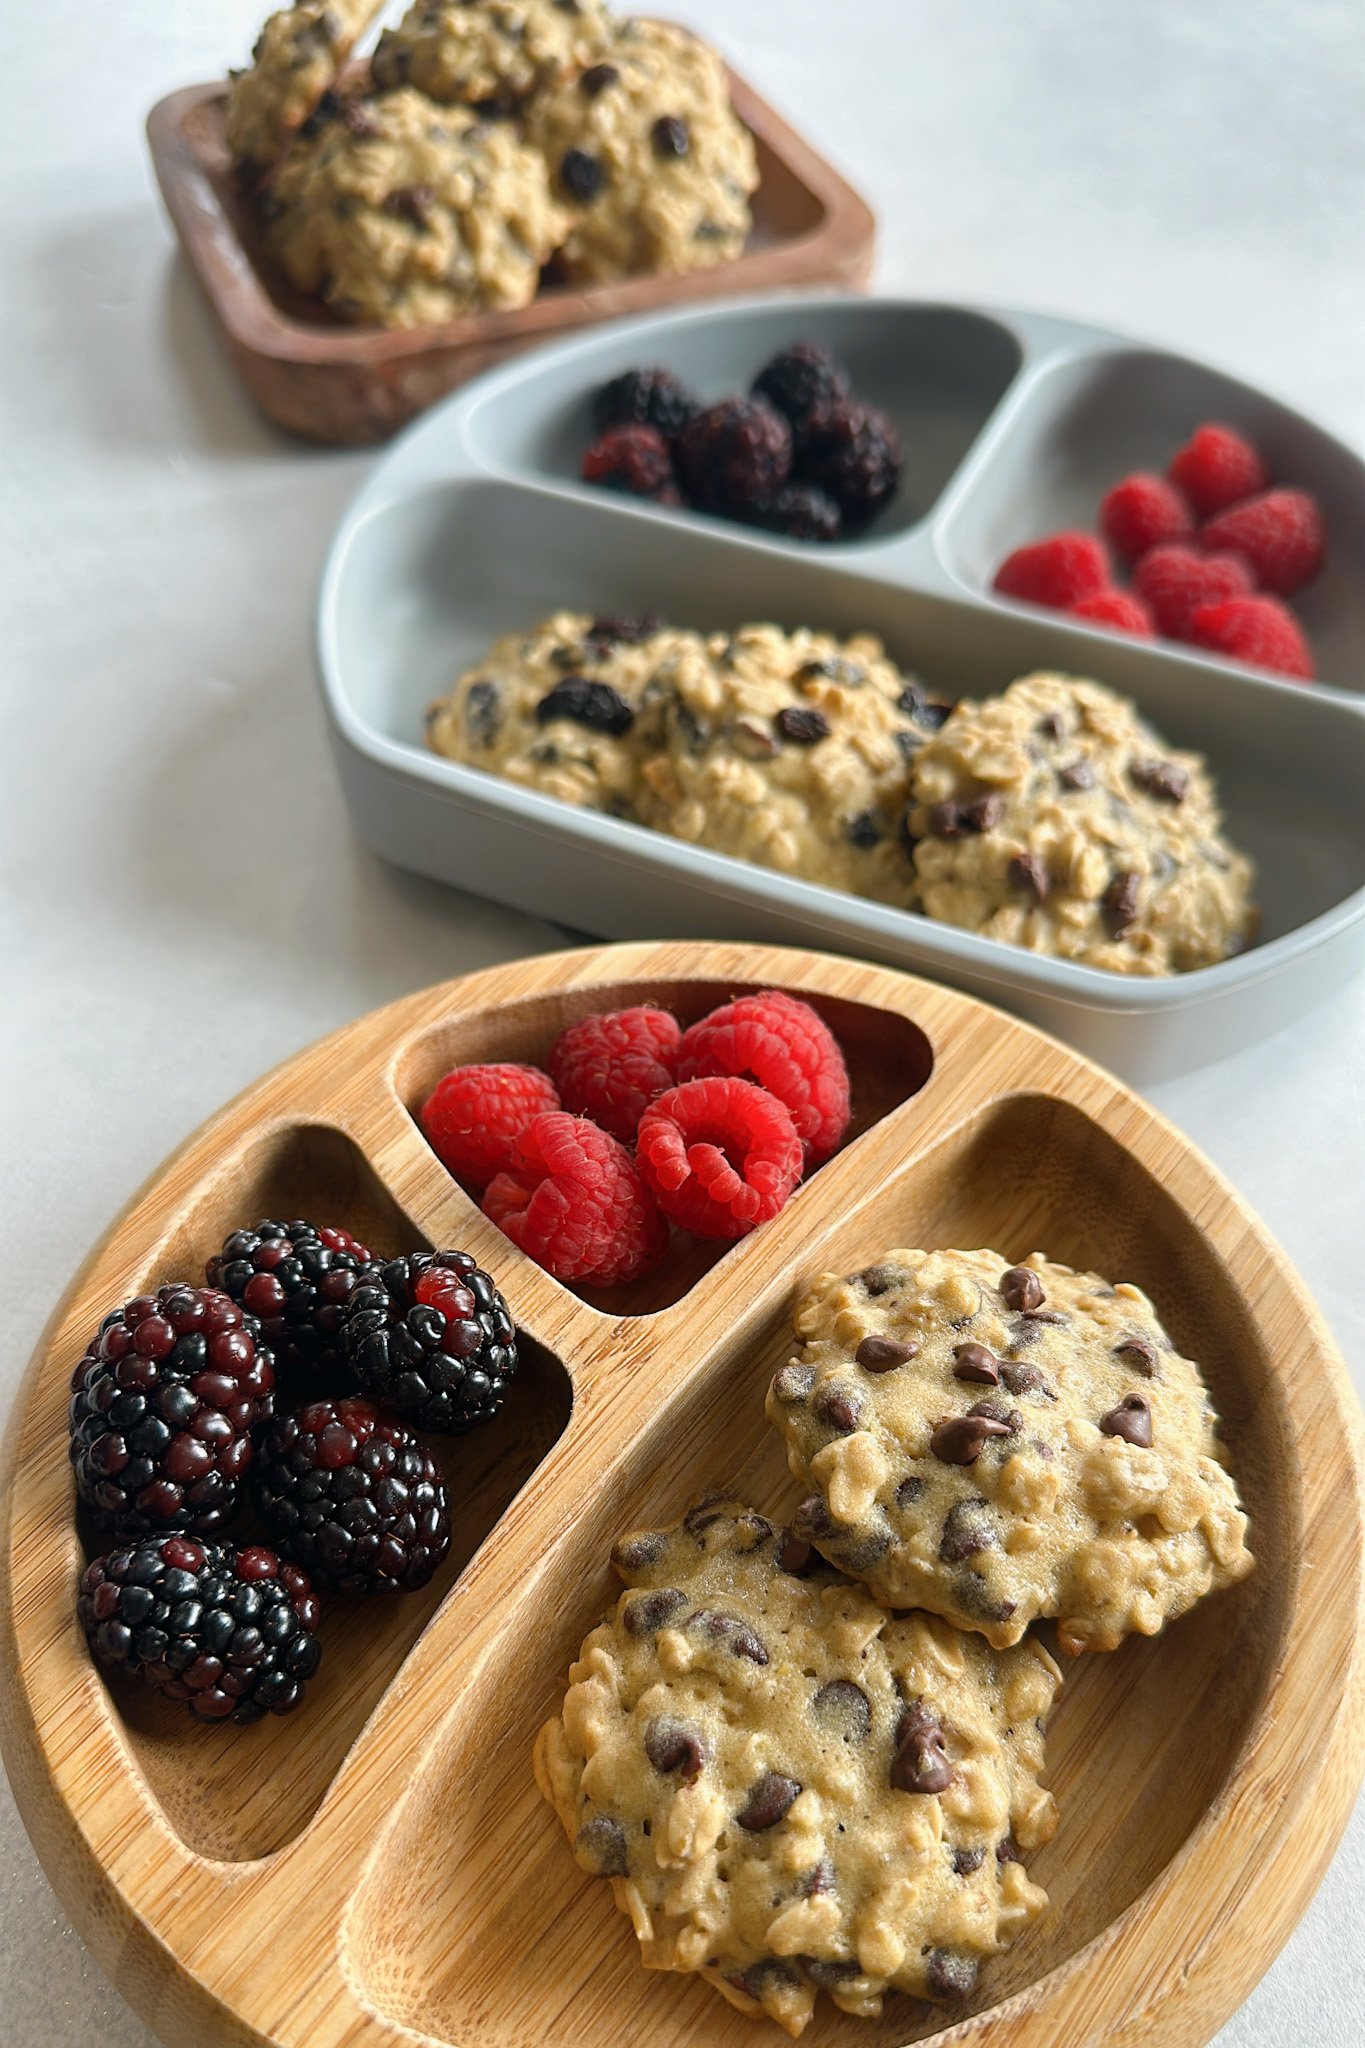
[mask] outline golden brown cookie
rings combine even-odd
[[[1132,1632],[1152,1635],[1208,1592],[1237,1582],[1253,1568],[1235,1482],[1223,1464],[1215,1415],[1197,1367],[1177,1353],[1143,1292],[1031,1256],[1017,1267],[993,1251],[894,1250],[852,1275],[825,1274],[798,1305],[793,1321],[801,1349],[770,1383],[766,1414],[786,1441],[790,1469],[811,1492],[793,1526],[891,1608],[922,1607],[1003,1647],[1018,1642],[1034,1619],[1055,1616],[1064,1649],[1111,1649]]]
[[[376,88],[387,91],[410,84],[434,99],[512,113],[569,67],[589,64],[609,32],[606,13],[599,0],[415,0],[397,27],[381,34],[372,59],[371,74]]]
[[[255,45],[250,67],[231,75],[226,111],[226,134],[229,151],[243,179],[250,183],[276,162],[337,79],[358,36],[379,9],[380,0],[302,0],[300,4],[275,12],[266,22]]]
[[[973,1989],[980,1961],[1014,1942],[1045,1908],[1045,1894],[1029,1880],[1021,1858],[1055,1832],[1055,1803],[1038,1782],[1045,1724],[1061,1674],[1037,1643],[1001,1653],[927,1615],[892,1619],[855,1585],[739,1501],[706,1498],[673,1529],[632,1533],[617,1544],[612,1557],[629,1590],[583,1644],[560,1715],[542,1728],[534,1754],[538,1784],[561,1818],[581,1868],[611,1881],[617,1904],[631,1918],[647,1967],[702,1973],[741,2010],[769,2015],[795,2036],[809,2021],[820,1989],[846,2012],[875,2017],[887,1989],[947,2002]]]

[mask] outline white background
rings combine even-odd
[[[5,116],[0,132],[0,504],[4,631],[0,659],[0,1409],[6,1405],[52,1301],[117,1206],[182,1135],[259,1071],[352,1015],[422,984],[558,941],[551,928],[381,867],[352,840],[324,744],[308,649],[313,583],[331,529],[370,460],[292,445],[257,419],[220,354],[159,211],[140,130],[154,99],[244,59],[259,18],[251,1],[51,0],[39,10],[6,9]],[[870,0],[841,7],[796,0],[686,0],[681,9],[870,195],[881,217],[880,285],[927,296],[1033,305],[1113,325],[1211,359],[1310,410],[1357,447],[1365,446],[1365,19],[1351,0]],[[1362,1079],[1365,1075],[1365,984],[1262,1047],[1154,1092],[1259,1210],[1306,1275],[1362,1384]],[[89,1959],[47,1886],[0,1781],[0,2042],[7,2048],[150,2048],[152,2039]],[[1302,1929],[1219,2041],[1224,2048],[1357,2048],[1365,2034],[1365,1826],[1360,1815]]]

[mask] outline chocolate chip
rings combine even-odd
[[[647,1757],[654,1769],[664,1774],[679,1773],[685,1783],[693,1783],[700,1775],[706,1760],[706,1749],[700,1734],[685,1722],[666,1716],[659,1716],[649,1721],[645,1733],[644,1744]]]
[[[588,68],[581,75],[578,82],[579,89],[583,96],[591,100],[617,81],[620,75],[619,70],[613,65],[606,63],[599,63]]]
[[[857,1276],[866,1293],[873,1298],[878,1298],[894,1288],[904,1276],[904,1268],[882,1264],[867,1267]]]
[[[799,1504],[793,1517],[792,1528],[803,1539],[821,1542],[834,1538],[839,1532],[821,1495],[815,1494],[808,1497]]]
[[[494,742],[501,727],[501,698],[497,685],[489,679],[479,679],[470,684],[465,701],[465,724],[467,733],[472,743],[480,748],[489,748]]]
[[[840,1562],[855,1574],[868,1571],[886,1554],[891,1545],[891,1531],[884,1527],[865,1529],[855,1534],[839,1537],[837,1553]]]
[[[737,1618],[708,1609],[698,1609],[690,1619],[689,1627],[699,1629],[715,1642],[725,1645],[733,1655],[760,1666],[766,1666],[770,1661],[767,1648],[752,1628]]]
[[[816,1552],[810,1543],[788,1530],[784,1537],[778,1553],[778,1564],[782,1570],[796,1577],[804,1576],[816,1563]]]
[[[1008,1862],[1022,1862],[1020,1851],[1012,1836],[1007,1834],[997,1845],[995,1853],[997,1861],[1002,1864]]]
[[[634,722],[634,712],[615,688],[607,684],[579,676],[568,676],[555,683],[537,705],[534,712],[538,723],[544,724],[556,719],[566,719],[590,729],[619,737],[628,731]]]
[[[1010,1407],[998,1400],[983,1399],[975,1403],[967,1412],[971,1416],[988,1418],[1003,1423],[1011,1436],[1022,1428],[1022,1417],[1018,1410]]]
[[[951,1860],[954,1874],[961,1876],[971,1875],[980,1868],[985,1859],[985,1849],[979,1846],[970,1848],[960,1847],[952,1849]]]
[[[861,1966],[855,1959],[820,1959],[801,1956],[800,1961],[803,1973],[811,1985],[817,1988],[832,1991],[841,1987],[862,1974]]]
[[[679,1589],[669,1587],[641,1594],[626,1603],[623,1613],[623,1623],[628,1634],[637,1637],[653,1634],[677,1617],[688,1604],[686,1594]]]
[[[1049,892],[1050,883],[1046,868],[1041,858],[1030,852],[1012,857],[1008,864],[1008,878],[1014,887],[1028,891],[1039,901],[1044,900]]]
[[[792,1362],[780,1369],[775,1375],[771,1384],[771,1390],[775,1398],[784,1402],[798,1402],[808,1398],[815,1379],[815,1367]]]
[[[578,203],[587,204],[597,197],[605,183],[605,173],[601,163],[581,149],[572,148],[567,151],[560,164],[560,181],[567,194]]]
[[[720,1521],[731,1519],[731,1506],[726,1495],[715,1492],[709,1492],[701,1497],[687,1509],[682,1519],[682,1525],[686,1532],[699,1540],[706,1531]]]
[[[732,1548],[740,1554],[751,1554],[778,1535],[777,1527],[764,1516],[752,1510],[746,1510],[735,1517],[731,1538]]]
[[[854,1354],[856,1364],[871,1373],[880,1374],[893,1370],[917,1356],[921,1347],[916,1341],[902,1341],[876,1335],[869,1335],[861,1340]]]
[[[594,618],[585,635],[585,646],[590,642],[599,653],[615,644],[635,645],[653,637],[665,627],[665,621],[660,614],[601,616]]]
[[[620,1539],[612,1548],[612,1562],[623,1575],[633,1574],[657,1562],[663,1556],[668,1540],[662,1531],[631,1532]]]
[[[1002,819],[1004,812],[1004,798],[996,792],[983,796],[962,808],[962,825],[964,830],[970,833],[985,833],[994,829]]]
[[[1047,1399],[1057,1399],[1056,1394],[1037,1367],[1028,1362],[1002,1361],[1001,1378],[1007,1391],[1017,1397],[1036,1393]]]
[[[941,1419],[931,1435],[930,1450],[942,1462],[965,1466],[975,1462],[988,1439],[1011,1434],[1006,1426],[988,1417],[963,1415]]]
[[[1157,758],[1143,758],[1130,762],[1128,771],[1130,778],[1137,786],[1161,801],[1179,804],[1188,792],[1189,775],[1187,770],[1175,763]]]
[[[677,116],[665,115],[656,120],[651,130],[651,140],[655,154],[662,160],[674,160],[686,157],[690,148],[690,135],[686,123]]]
[[[1087,790],[1095,786],[1096,779],[1095,770],[1090,762],[1083,757],[1060,768],[1058,772],[1059,780],[1066,789],[1076,791]]]
[[[955,1346],[953,1376],[958,1380],[997,1386],[1001,1378],[1000,1363],[985,1346],[969,1342]]]
[[[867,1741],[871,1726],[871,1707],[866,1695],[854,1681],[837,1679],[824,1684],[815,1694],[811,1703],[811,1712],[818,1721],[834,1727],[845,1739],[860,1743]]]
[[[972,1497],[955,1502],[944,1519],[938,1554],[941,1561],[948,1563],[959,1563],[995,1546],[998,1540],[997,1532],[990,1516],[988,1503],[981,1497]]]
[[[1059,713],[1052,712],[1042,716],[1037,723],[1036,730],[1042,736],[1056,740],[1064,736],[1066,727]]]
[[[896,1491],[896,1505],[903,1509],[910,1505],[923,1491],[924,1482],[922,1476],[912,1473],[901,1480]]]
[[[580,1828],[575,1839],[575,1853],[580,1866],[600,1877],[624,1877],[627,1873],[627,1854],[624,1830],[618,1820],[605,1816],[596,1816]]]
[[[802,1790],[798,1782],[780,1773],[768,1772],[757,1780],[736,1817],[738,1824],[749,1832],[765,1832],[782,1820]]]
[[[1158,1377],[1158,1360],[1156,1347],[1148,1337],[1135,1333],[1123,1338],[1114,1348],[1114,1354],[1143,1376],[1149,1378]]]
[[[1136,871],[1127,870],[1116,874],[1101,898],[1101,908],[1110,935],[1116,939],[1121,937],[1136,920],[1139,904],[1140,878]]]
[[[929,1995],[944,1999],[957,1999],[966,1997],[975,1989],[979,1966],[976,1958],[940,1948],[931,1950],[927,1960],[926,1975]]]
[[[894,1789],[915,1794],[939,1794],[953,1782],[953,1768],[947,1756],[943,1730],[937,1718],[919,1701],[903,1709],[895,1734],[895,1748],[890,1767],[890,1783]]]
[[[799,683],[827,680],[848,688],[862,687],[867,679],[867,672],[862,666],[843,656],[830,656],[811,660],[801,665],[794,673],[794,680]]]
[[[1006,1270],[998,1284],[1000,1293],[1006,1305],[1013,1310],[1025,1312],[1035,1310],[1043,1304],[1045,1296],[1041,1282],[1036,1272],[1028,1266],[1016,1266]]]
[[[879,844],[884,834],[883,822],[875,810],[865,810],[849,819],[845,827],[846,837],[856,847],[865,850]]]
[[[1104,1434],[1121,1439],[1137,1447],[1150,1447],[1153,1441],[1151,1410],[1147,1398],[1139,1393],[1125,1397],[1117,1406],[1100,1418],[1099,1427]]]
[[[776,724],[783,738],[799,745],[811,745],[828,736],[830,731],[829,721],[823,712],[813,707],[786,706],[777,713]]]
[[[382,133],[380,125],[371,114],[356,98],[346,98],[339,103],[336,110],[338,116],[349,132],[358,139],[374,139]]]
[[[842,1389],[837,1387],[827,1390],[815,1400],[816,1413],[834,1429],[842,1433],[849,1433],[857,1428],[860,1414],[859,1404]]]
[[[382,202],[383,210],[397,217],[407,219],[416,226],[426,228],[436,203],[436,194],[431,186],[424,184],[414,184],[390,191]]]
[[[834,1889],[834,1867],[831,1859],[824,1855],[810,1869],[802,1880],[799,1889],[802,1896],[811,1897],[829,1893]]]
[[[946,801],[931,806],[927,814],[927,831],[930,836],[948,838],[960,836],[964,830],[962,807],[954,802]]]

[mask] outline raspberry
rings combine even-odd
[[[792,434],[787,420],[764,400],[737,398],[723,401],[698,414],[680,435],[677,452],[681,478],[691,500],[704,511],[745,514],[766,504],[789,476],[792,459]]]
[[[608,1287],[636,1280],[658,1263],[667,1247],[667,1226],[624,1145],[594,1124],[563,1112],[548,1112],[534,1119],[518,1140],[516,1166],[496,1177],[484,1194],[482,1209],[512,1241],[559,1280]]]
[[[444,1076],[422,1106],[419,1117],[424,1134],[447,1171],[478,1190],[513,1161],[516,1138],[536,1114],[560,1108],[559,1096],[549,1077],[533,1065],[507,1064],[475,1064],[456,1068]]]
[[[518,1363],[515,1326],[505,1300],[468,1252],[444,1250],[411,1254],[384,1262],[376,1282],[358,1288],[341,1334],[344,1352],[362,1389],[419,1428],[458,1434],[497,1415]]]
[[[1084,598],[1096,595],[1110,585],[1110,565],[1104,544],[1092,535],[1076,531],[1065,531],[1014,550],[997,569],[993,586],[999,594],[1050,608],[1064,609]]]
[[[1254,584],[1241,557],[1228,554],[1199,554],[1193,547],[1171,544],[1153,549],[1139,562],[1134,573],[1134,587],[1150,610],[1161,633],[1176,640],[1185,639],[1191,617],[1200,606],[1250,594]]]
[[[642,1175],[666,1214],[674,1223],[700,1237],[736,1239],[777,1214],[802,1177],[802,1145],[789,1110],[776,1096],[751,1081],[720,1075],[688,1080],[663,1094],[646,1110],[639,1127],[637,1158]]]
[[[842,537],[843,521],[839,506],[827,493],[812,485],[799,482],[789,482],[781,487],[758,515],[758,523],[789,538],[809,542],[832,542]]]
[[[1233,429],[1218,423],[1202,424],[1169,464],[1168,474],[1200,516],[1205,518],[1240,500],[1265,489],[1270,479],[1261,458],[1253,446]]]
[[[1278,596],[1290,596],[1312,581],[1322,567],[1325,550],[1325,530],[1320,510],[1311,496],[1299,490],[1273,489],[1239,503],[1207,522],[1200,533],[1200,543],[1208,549],[1234,552],[1246,558],[1259,585]]]
[[[730,1075],[752,1080],[779,1100],[789,1113],[803,1145],[807,1168],[816,1167],[836,1150],[847,1129],[850,1113],[850,1083],[842,1052],[827,1025],[809,1004],[777,990],[740,998],[718,1008],[689,1028],[683,1038],[677,1076],[681,1082],[710,1075]]]
[[[798,341],[772,358],[753,381],[752,395],[763,398],[789,420],[799,439],[802,428],[813,412],[852,394],[848,373],[829,349],[810,341]]]
[[[315,1392],[321,1379],[340,1370],[339,1330],[351,1296],[363,1275],[375,1267],[373,1252],[344,1230],[297,1220],[287,1223],[262,1219],[253,1229],[234,1230],[205,1268],[208,1286],[221,1289],[260,1321],[262,1337],[274,1355],[276,1368],[290,1367]]]
[[[1316,671],[1311,650],[1293,614],[1277,599],[1261,596],[1235,598],[1198,607],[1189,624],[1188,637],[1191,643],[1248,664],[1297,679],[1312,680]]]
[[[1156,545],[1192,535],[1195,523],[1189,505],[1179,491],[1165,479],[1149,473],[1136,473],[1125,478],[1103,498],[1100,508],[1100,528],[1118,555],[1131,562]]]
[[[673,440],[700,409],[697,400],[675,375],[666,369],[655,367],[629,370],[601,386],[592,397],[592,419],[596,432],[618,425],[643,425],[655,429],[667,440]]]
[[[437,1464],[412,1433],[364,1399],[311,1402],[293,1415],[277,1417],[262,1436],[252,1477],[254,1502],[278,1550],[304,1567],[315,1581],[345,1593],[412,1591],[426,1584],[448,1553],[451,1533],[447,1492]]]
[[[894,496],[901,475],[901,451],[895,430],[886,415],[861,402],[843,397],[823,405],[808,418],[802,430],[798,465],[801,478],[827,493],[839,506],[847,526],[864,525]]]
[[[305,1683],[317,1669],[322,1652],[315,1634],[319,1606],[304,1572],[258,1544],[239,1549],[182,1536],[154,1536],[114,1550],[88,1564],[80,1583],[76,1613],[97,1662],[124,1670],[166,1696],[185,1703],[194,1718],[250,1723],[269,1712],[284,1714],[300,1704]]]
[[[665,1010],[641,1006],[615,1012],[592,1014],[567,1027],[551,1049],[548,1064],[565,1110],[591,1120],[625,1145],[633,1145],[642,1112],[654,1098],[673,1084],[682,1031],[676,1019]]]
[[[581,473],[584,481],[673,506],[681,503],[668,444],[656,428],[640,425],[624,425],[608,428],[591,443],[582,460]]]
[[[119,1534],[189,1529],[205,1533],[226,1520],[236,1505],[238,1485],[252,1458],[252,1431],[272,1414],[275,1379],[273,1355],[262,1343],[259,1322],[221,1291],[173,1284],[132,1300],[107,1316],[73,1373],[69,1447],[79,1497]]]
[[[1154,637],[1155,630],[1152,616],[1144,603],[1127,591],[1108,588],[1066,607],[1067,614],[1115,630],[1147,638]]]

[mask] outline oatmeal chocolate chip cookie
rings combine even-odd
[[[427,712],[427,742],[438,753],[567,802],[637,820],[645,724],[640,715],[642,698],[657,676],[708,665],[701,637],[651,618],[594,619],[584,613],[560,612],[539,623],[529,634],[507,634]]]
[[[343,102],[295,144],[273,181],[267,200],[270,246],[294,283],[345,318],[396,328],[448,321],[477,308],[519,308],[534,297],[542,266],[563,230],[564,218],[550,196],[543,162],[503,124],[486,123],[466,109],[440,107],[409,88],[366,102]]]
[[[908,818],[924,909],[933,918],[1044,953],[1131,975],[1163,975],[1205,967],[1240,950],[1252,935],[1252,864],[1223,838],[1216,791],[1201,756],[1169,750],[1137,717],[1131,704],[1092,681],[1039,673],[1015,683],[999,697],[959,703],[913,766],[914,807]]]
[[[753,140],[731,110],[723,65],[714,51],[681,28],[630,18],[620,23],[589,66],[566,75],[531,103],[529,133],[549,160],[557,194],[571,209],[572,225],[559,258],[566,275],[576,281],[606,280],[640,272],[675,273],[716,264],[740,255],[752,224],[748,199],[759,183]]]
[[[656,722],[654,749],[643,768],[645,821],[676,837],[842,890],[910,909],[917,903],[917,880],[899,827],[907,796],[910,763],[928,738],[933,712],[871,634],[840,641],[826,634],[759,623],[707,639],[708,663],[687,665],[658,680],[649,700]]]
[[[243,180],[253,181],[275,163],[336,80],[358,36],[378,10],[381,0],[302,0],[300,4],[276,12],[268,18],[253,49],[251,67],[231,74],[226,110],[226,138],[230,154]]]
[[[795,2036],[810,2019],[819,1989],[852,2014],[875,2017],[888,1988],[942,2001],[972,1990],[980,1959],[1010,1945],[1045,1908],[1045,1894],[1028,1879],[1020,1855],[1049,1840],[1057,1824],[1052,1796],[1039,1786],[1044,1726],[1061,1674],[1038,1643],[1001,1653],[927,1615],[896,1619],[767,1519],[736,1501],[706,1498],[673,1530],[636,1532],[616,1544],[613,1561],[629,1589],[583,1644],[560,1715],[543,1726],[535,1750],[536,1781],[559,1815],[583,1869],[610,1879],[618,1906],[631,1917],[647,1967],[704,1973],[742,2011],[768,2014]]]
[[[892,1250],[852,1276],[824,1275],[799,1304],[793,1322],[802,1350],[770,1383],[766,1414],[785,1440],[792,1473],[815,1490],[795,1516],[796,1533],[857,1576],[889,1607],[924,1607],[1002,1647],[1017,1643],[1036,1618],[1055,1616],[1065,1650],[1112,1649],[1129,1633],[1153,1634],[1207,1593],[1240,1580],[1253,1568],[1235,1483],[1221,1461],[1216,1418],[1196,1365],[1177,1354],[1144,1293],[1032,1256],[1017,1267],[993,1251]]]
[[[370,67],[373,83],[383,91],[410,84],[439,102],[468,104],[512,114],[565,68],[589,64],[609,31],[601,0],[416,0],[397,27],[380,35]]]

